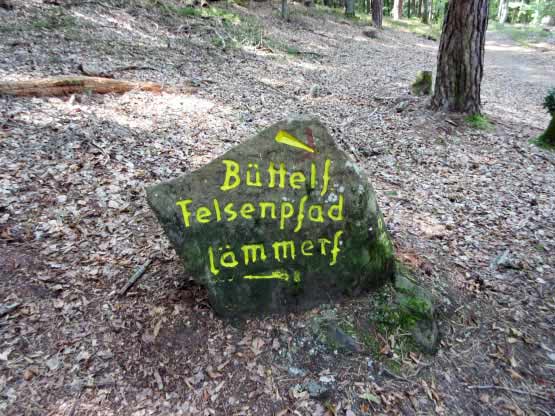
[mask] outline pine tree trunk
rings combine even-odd
[[[372,18],[373,26],[378,29],[382,29],[383,11],[383,0],[372,0]]]
[[[354,17],[355,15],[355,0],[346,0],[345,5],[345,16],[348,17]]]
[[[444,20],[439,50],[434,96],[432,100],[432,108],[472,114],[480,114],[481,109],[480,96],[480,87],[483,74],[484,48],[488,14],[488,0],[457,0],[449,2],[448,10]]]
[[[428,17],[429,19],[428,1],[430,0],[423,0],[423,8],[422,19],[422,23],[427,24],[428,24],[429,20]]]
[[[288,0],[281,0],[281,17],[286,20],[290,19],[289,18]]]
[[[402,18],[403,14],[403,0],[396,0],[394,1],[393,14],[393,19],[395,20],[399,20]]]
[[[499,4],[498,15],[498,19],[499,23],[503,24],[506,22],[508,15],[508,0],[500,0]]]

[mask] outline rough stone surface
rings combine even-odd
[[[417,96],[430,95],[432,90],[432,71],[419,71],[414,82],[411,86],[411,93]]]
[[[152,186],[147,191],[147,198],[188,272],[199,283],[207,288],[212,306],[222,315],[233,316],[249,313],[278,312],[310,307],[349,295],[356,295],[393,279],[394,269],[393,249],[371,185],[355,164],[339,149],[322,124],[315,119],[296,119],[277,123],[196,171],[171,181]]]
[[[410,313],[414,319],[414,324],[410,329],[413,338],[417,345],[426,353],[433,354],[437,352],[439,341],[439,331],[435,315],[435,310],[431,293],[424,288],[418,285],[408,277],[406,271],[400,270],[395,275],[394,285],[396,292],[396,302],[406,313]]]

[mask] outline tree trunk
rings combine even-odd
[[[348,17],[354,17],[355,15],[355,0],[346,0],[345,3],[345,16]]]
[[[418,0],[418,4],[416,14],[417,12],[417,17],[421,18],[422,16],[422,5],[423,1],[422,0]]]
[[[427,24],[429,23],[429,18],[428,1],[430,0],[423,0],[423,10],[421,18],[422,19],[422,23]]]
[[[407,16],[410,20],[411,16],[411,1],[413,0],[408,0],[407,5]]]
[[[366,12],[369,16],[371,13],[371,0],[367,0],[366,5]]]
[[[488,0],[451,0],[449,4],[447,13],[444,19],[443,27],[439,49],[435,90],[431,106],[436,109],[473,114],[480,114],[481,109],[480,96],[480,89],[483,73],[484,51],[485,38],[488,20]]]
[[[285,20],[289,20],[289,15],[288,0],[281,0],[281,17]]]
[[[372,0],[372,18],[373,26],[378,29],[382,29],[383,11],[383,0]]]
[[[507,21],[508,13],[508,0],[500,0],[499,4],[498,15],[498,19],[499,23],[503,24]]]
[[[430,24],[433,23],[434,11],[434,9],[433,0],[429,0],[428,18],[428,21]]]
[[[396,0],[394,1],[393,12],[393,19],[395,20],[399,20],[402,18],[403,14],[403,0]]]

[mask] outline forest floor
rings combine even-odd
[[[0,298],[4,306],[19,302],[19,307],[0,318],[0,413],[10,415],[250,415],[475,414],[555,415],[555,155],[529,144],[549,123],[541,102],[555,79],[555,35],[542,38],[542,46],[525,47],[501,31],[488,32],[482,97],[487,124],[481,129],[459,116],[429,111],[426,99],[409,95],[409,86],[419,69],[434,69],[438,43],[398,29],[386,28],[374,40],[365,36],[366,22],[293,5],[291,22],[283,22],[268,3],[254,3],[254,10],[220,2],[217,10],[178,14],[169,1],[104,1],[64,7],[33,0],[15,3],[14,11],[0,10],[0,80],[79,74],[78,65],[98,66],[120,78],[157,81],[176,88],[165,93],[132,92],[121,95],[85,94],[59,98],[0,98]],[[144,187],[196,169],[265,127],[294,113],[319,116],[339,143],[362,166],[376,190],[399,257],[436,296],[442,340],[436,356],[397,350],[399,333],[377,340],[380,348],[347,354],[323,348],[311,336],[308,323],[326,308],[350,317],[369,304],[369,297],[296,314],[229,323],[213,315],[204,291],[187,277],[145,201]],[[116,296],[135,269],[149,259],[154,261],[140,282],[123,297]],[[306,389],[309,379],[327,389],[320,399]],[[139,70],[117,70],[132,65],[152,68]]]

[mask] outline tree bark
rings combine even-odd
[[[0,95],[27,96],[61,96],[88,91],[101,94],[110,93],[124,93],[136,89],[144,91],[159,92],[162,90],[162,85],[150,82],[134,82],[122,80],[117,80],[109,78],[78,76],[70,76],[68,77],[55,77],[26,81],[0,82]]]
[[[355,0],[346,0],[345,3],[345,16],[348,17],[354,17],[355,15]]]
[[[378,29],[382,29],[383,15],[383,0],[372,0],[372,18],[373,26]]]
[[[483,71],[485,37],[488,21],[488,0],[451,0],[449,4],[447,13],[444,19],[437,64],[437,72],[432,107],[436,109],[473,114],[481,114],[480,90]]]
[[[407,3],[407,16],[410,20],[411,16],[411,1],[413,0],[408,0]]]
[[[427,24],[429,23],[429,18],[428,1],[430,0],[423,0],[423,10],[421,18],[422,22],[422,23]]]
[[[393,12],[393,18],[394,20],[398,20],[402,18],[403,14],[403,0],[396,0],[394,1]]]
[[[286,20],[290,19],[289,18],[289,15],[288,0],[281,0],[281,17]]]
[[[498,19],[499,23],[503,24],[506,22],[508,15],[508,0],[500,0],[499,4],[498,15]]]
[[[422,18],[422,5],[423,1],[422,0],[418,0],[418,4],[416,14],[418,15],[416,16]]]

